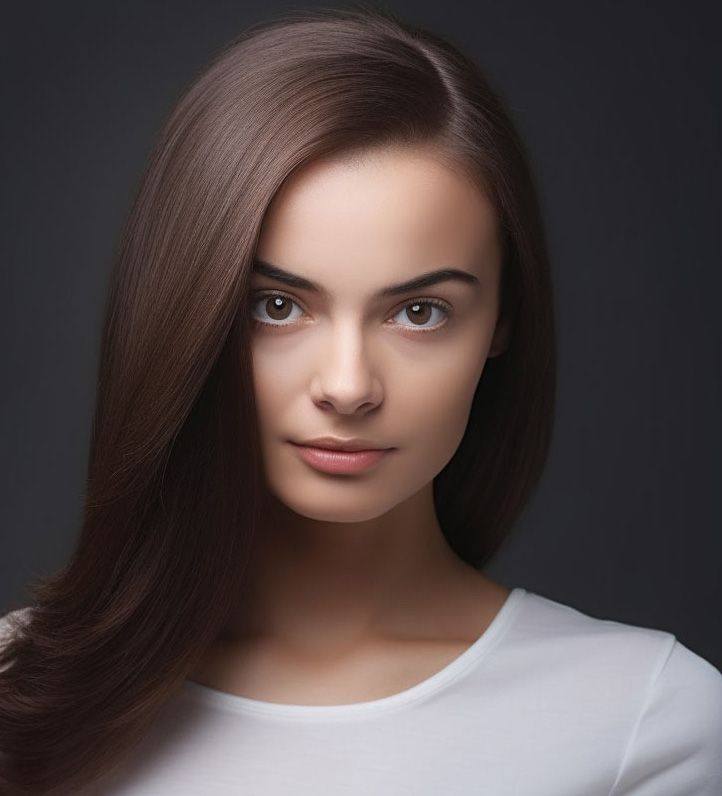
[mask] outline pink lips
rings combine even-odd
[[[352,451],[342,451],[316,447],[294,445],[302,459],[314,468],[324,472],[338,474],[352,474],[362,472],[369,468],[387,455],[392,449]]]

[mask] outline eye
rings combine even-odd
[[[402,315],[413,322],[409,324],[399,323],[402,327],[419,331],[435,331],[446,323],[452,312],[450,305],[438,299],[418,299],[407,303],[393,317]],[[254,321],[261,325],[273,327],[282,327],[291,325],[300,317],[292,318],[292,306],[299,306],[296,301],[289,296],[279,291],[268,291],[254,293],[250,301],[252,309],[260,304],[264,312],[267,312],[271,322],[253,316]],[[425,325],[434,312],[442,316],[440,321],[430,325]]]
[[[251,297],[251,307],[252,309],[264,299],[263,305],[264,310],[268,311],[272,320],[281,321],[288,321],[288,309],[290,305],[294,305],[298,306],[295,301],[285,294],[276,292],[257,293]],[[271,323],[254,317],[253,319],[258,323],[268,326],[283,326],[290,325],[290,323]]]
[[[396,314],[413,320],[413,323],[405,327],[421,331],[435,331],[446,323],[451,314],[451,308],[447,303],[436,299],[419,299],[408,303]],[[428,326],[422,324],[429,318],[433,316],[434,310],[443,318]],[[401,326],[406,326],[402,322]]]
[[[259,304],[268,315],[272,321],[281,321],[281,323],[270,323],[254,316],[253,321],[264,326],[291,326],[294,322],[298,320],[298,316],[295,318],[289,315],[289,310],[292,305],[299,306],[291,297],[277,291],[269,292],[265,293],[255,293],[251,300],[251,307],[252,311]]]

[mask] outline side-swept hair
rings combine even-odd
[[[397,19],[391,12],[357,4],[355,8],[298,11],[253,26],[219,50],[171,109],[154,145],[117,246],[107,293],[82,523],[74,550],[64,568],[36,580],[32,610],[0,657],[0,792],[5,793],[74,793],[118,764],[143,736],[227,622],[246,572],[254,532],[261,522],[264,483],[250,358],[249,275],[262,221],[273,196],[294,170],[322,156],[347,157],[386,145],[428,145],[467,174],[494,200],[503,248],[500,312],[513,323],[507,349],[487,362],[475,393],[467,428],[456,453],[433,482],[435,507],[445,538],[457,554],[478,569],[495,553],[537,486],[547,456],[553,423],[556,364],[551,280],[541,215],[525,150],[501,102],[477,66],[445,38]]]

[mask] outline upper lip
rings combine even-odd
[[[300,442],[295,444],[329,449],[349,451],[354,451],[378,449],[386,449],[391,446],[380,445],[370,440],[359,438],[347,439],[343,439],[326,436]]]

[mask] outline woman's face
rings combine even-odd
[[[504,350],[501,326],[496,333],[501,256],[495,212],[489,200],[468,179],[435,159],[431,150],[390,148],[366,154],[362,159],[316,161],[293,174],[277,193],[265,217],[257,249],[249,312],[254,319],[252,348],[254,379],[266,479],[271,492],[285,505],[303,517],[332,522],[358,522],[378,517],[424,489],[450,460],[463,437],[476,387],[488,357]],[[295,444],[320,436],[361,437],[392,450],[361,473],[323,473],[307,462]],[[466,276],[384,295],[382,291],[440,269],[456,270]],[[318,290],[293,285],[261,273],[265,262],[316,285]]]

